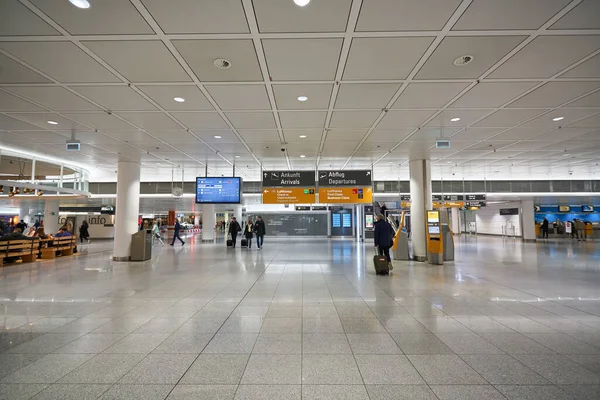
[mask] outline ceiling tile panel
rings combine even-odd
[[[598,114],[580,121],[574,123],[569,126],[570,127],[583,127],[600,128],[600,114]]]
[[[565,140],[570,140],[586,135],[590,131],[585,129],[569,128],[563,128],[559,130],[548,131],[534,138],[534,140],[554,141]]]
[[[181,54],[200,81],[211,82],[220,81],[224,82],[237,81],[263,81],[262,74],[258,62],[253,42],[249,40],[173,40],[172,42]],[[218,68],[214,62],[218,59],[224,59],[230,62],[230,66],[226,69]]]
[[[133,144],[142,143],[160,143],[154,139],[145,132],[138,130],[129,130],[127,131],[104,131],[103,133],[116,139],[128,142]]]
[[[436,127],[443,127],[449,130],[469,126],[494,111],[493,109],[477,109],[473,110],[461,109],[459,110],[447,110],[439,114],[426,124],[427,126]],[[460,118],[460,121],[451,121],[456,118]]]
[[[600,113],[600,109],[558,109],[543,115],[520,126],[524,128],[531,127],[542,128],[547,130],[566,126],[576,121],[587,118],[588,117]],[[559,121],[553,121],[553,118],[563,117],[563,119]]]
[[[72,43],[68,42],[1,42],[0,47],[35,68],[61,82],[69,83],[90,82],[119,82],[119,79],[88,55]]]
[[[449,19],[460,3],[460,0],[421,0],[417,1],[407,0],[364,0],[362,6],[357,26],[357,31],[422,31],[441,30]]]
[[[316,1],[311,3],[309,7],[300,8],[291,1],[271,0],[253,0],[254,8],[257,19],[259,30],[264,33],[283,32],[341,32],[345,31],[352,0],[338,0]]]
[[[66,136],[52,132],[46,131],[33,131],[31,132],[18,132],[23,137],[28,138],[31,140],[41,141],[42,142],[56,144],[65,144],[67,140],[69,140],[71,136]]]
[[[222,110],[271,110],[270,102],[264,85],[225,85],[213,86],[207,85],[206,89],[217,103]]]
[[[560,76],[562,78],[595,78],[600,77],[600,55],[597,55],[570,70]]]
[[[0,3],[0,36],[24,36],[47,35],[60,35],[57,31],[17,0],[2,0]]]
[[[451,141],[467,141],[471,142],[476,141],[485,140],[497,134],[503,130],[502,128],[467,128],[456,133],[451,136]]]
[[[205,33],[245,33],[249,32],[241,0],[178,0],[174,1],[154,0],[142,0],[142,2],[158,23],[163,31],[168,34]]]
[[[377,126],[378,129],[395,129],[405,127],[409,127],[414,128],[418,127],[435,112],[431,110],[422,110],[404,111],[390,110],[384,117]]]
[[[216,143],[216,144],[229,143],[239,143],[239,140],[235,134],[230,130],[217,131],[195,130],[194,133],[196,135],[206,142],[211,144]]]
[[[584,0],[577,6],[553,25],[550,29],[600,29],[600,18],[597,17],[600,15],[600,3],[596,0]]]
[[[100,111],[101,109],[73,93],[61,87],[53,86],[25,86],[23,87],[14,87],[10,88],[11,91],[43,106],[56,111]]]
[[[4,55],[0,54],[0,72],[0,83],[8,83],[12,84],[19,83],[45,83],[50,81],[37,73]]]
[[[330,124],[330,128],[347,128],[351,129],[370,128],[381,113],[380,111],[337,111],[332,113]]]
[[[312,128],[314,129],[283,129],[283,132],[287,141],[290,142],[298,141],[319,142],[323,133],[323,129],[318,129]],[[300,136],[305,136],[304,138],[300,138]]]
[[[277,130],[239,130],[238,132],[246,142],[271,142],[279,144],[280,140],[279,135]]]
[[[369,136],[365,142],[382,144],[383,143],[394,143],[394,145],[399,142],[403,140],[406,136],[412,132],[412,129],[397,129],[393,130],[387,129],[375,129]],[[393,145],[386,147],[388,151]]]
[[[171,114],[190,129],[227,129],[229,127],[219,114],[215,112],[173,112]]]
[[[230,112],[225,114],[236,129],[273,129],[277,127],[272,112]]]
[[[588,55],[600,47],[600,36],[586,35],[579,35],[575,36],[539,36],[521,50],[514,56],[503,64],[488,77],[492,78],[548,78],[564,69],[570,65]]]
[[[175,130],[163,130],[153,129],[148,132],[160,139],[165,141],[170,144],[173,142],[182,143],[195,144],[199,143],[197,138],[185,130],[181,129]],[[229,131],[218,131],[218,134],[224,134],[226,135]],[[198,136],[203,136],[197,131],[193,132]],[[208,132],[201,131],[205,134],[208,135]],[[185,149],[182,150],[185,151]]]
[[[314,111],[281,111],[279,115],[281,123],[283,129],[298,128],[324,128],[325,120],[327,113],[324,111],[312,112]]]
[[[480,36],[482,37],[447,37],[443,40],[416,75],[416,79],[451,79],[464,78],[475,79],[481,75],[512,50],[521,42],[526,38],[523,36],[500,36],[490,37]],[[458,57],[469,55],[473,57],[473,61],[468,64],[460,66],[455,66],[454,62]]]
[[[327,132],[327,141],[336,142],[352,142],[356,145],[364,136],[367,133],[368,129],[358,130],[334,129],[332,129]]]
[[[137,87],[154,101],[167,111],[184,111],[207,110],[215,110],[197,86],[193,85],[156,85],[152,86],[139,86]],[[176,97],[184,98],[185,102],[178,102],[173,99]]]
[[[337,96],[335,108],[340,109],[380,109],[385,108],[400,87],[400,84],[385,84],[381,83],[363,84],[357,84],[343,83],[340,88]]]
[[[597,91],[593,93],[573,102],[565,106],[566,107],[600,107],[600,91]]]
[[[15,111],[19,111],[23,112],[28,111],[44,111],[44,109],[18,97],[3,91],[0,91],[0,112]],[[15,87],[11,89],[23,89],[21,88]],[[20,90],[13,90],[16,94]]]
[[[263,39],[263,45],[264,49],[270,76],[274,81],[285,80],[334,80],[342,44],[342,39],[333,38],[335,39]]]
[[[556,107],[564,103],[600,87],[600,82],[551,82],[544,85],[507,106],[509,108]]]
[[[538,29],[571,1],[569,0],[504,0],[500,1],[494,0],[474,0],[453,27],[452,30],[501,30]]]
[[[468,83],[410,83],[391,108],[393,109],[406,109],[429,108],[438,108],[442,107],[449,101],[457,95],[469,85]]]
[[[535,137],[539,135],[543,132],[545,132],[545,129],[539,128],[519,128],[521,127],[508,130],[493,137],[494,140],[527,140]],[[484,128],[475,128],[478,129],[486,129]]]
[[[423,128],[419,130],[407,139],[409,141],[423,141],[428,142],[432,145],[434,145],[436,139],[441,138],[448,138],[458,131],[457,129],[451,130],[443,130],[438,128],[434,128],[430,127],[431,128]]]
[[[449,108],[480,108],[499,107],[537,85],[539,82],[484,82],[478,84],[452,104]]]
[[[329,104],[333,86],[328,84],[300,84],[289,84],[281,85],[272,85],[277,106],[280,110],[323,109],[327,109]],[[299,101],[297,97],[304,96],[308,98],[306,101]]]
[[[479,122],[474,125],[476,127],[512,127],[543,113],[549,110],[529,109],[502,109],[492,114],[488,117]]]
[[[413,37],[409,38],[353,38],[350,51],[343,75],[343,80],[402,79],[406,78],[433,41],[431,37]]]
[[[163,113],[135,112],[120,112],[119,115],[142,129],[178,129],[182,127],[170,118],[170,117]]]
[[[93,41],[83,42],[84,44],[114,68],[127,79],[132,82],[183,82],[191,80],[187,74],[162,42],[158,41],[149,40],[147,41]]]
[[[129,1],[115,0],[108,0],[96,1],[90,2],[94,5],[87,10],[82,10],[74,6],[67,1],[57,0],[31,0],[33,4],[37,7],[71,34],[76,35],[99,34],[150,34],[154,33],[150,27],[135,8]]]
[[[95,129],[102,130],[130,130],[134,128],[132,125],[112,115],[108,115],[107,113],[83,113],[71,114],[67,113],[66,116],[82,123]]]
[[[28,123],[39,126],[43,129],[54,130],[86,129],[83,126],[69,119],[54,113],[10,113],[9,116],[25,121]],[[2,124],[0,124],[4,129],[16,129],[6,127]],[[49,124],[48,121],[58,122],[58,124]]]
[[[151,111],[158,110],[154,106],[134,90],[126,86],[79,86],[74,88],[74,90],[104,107],[105,109],[113,111]]]

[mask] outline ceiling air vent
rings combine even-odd
[[[216,59],[215,61],[214,59],[214,64],[217,68],[224,69],[229,69],[231,66],[231,62],[225,59]]]
[[[463,66],[468,64],[472,62],[474,58],[472,55],[464,55],[454,60],[454,65],[457,66]]]

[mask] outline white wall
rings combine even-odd
[[[513,203],[489,204],[476,212],[477,232],[483,234],[502,235],[502,226],[506,226],[509,221],[515,228],[515,236],[521,236],[521,228],[520,215],[501,216],[499,212],[500,208],[520,208],[520,202],[511,202]],[[512,236],[512,229],[510,233]]]

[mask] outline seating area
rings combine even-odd
[[[53,259],[59,256],[68,256],[74,254],[76,246],[76,236],[68,236],[66,237],[43,239],[36,238],[32,239],[26,239],[3,241],[0,242],[0,266],[6,264],[14,263],[20,261],[24,263],[31,262],[35,262],[38,258],[45,259]]]

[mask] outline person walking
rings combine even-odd
[[[248,218],[248,222],[245,224],[244,231],[244,236],[247,241],[248,249],[249,250],[251,250],[251,246],[252,242],[253,234],[254,227],[251,218]]]
[[[233,246],[234,249],[236,246],[238,232],[242,231],[240,224],[237,222],[236,217],[233,217],[229,224],[229,234],[231,235]]]
[[[258,250],[261,250],[263,245],[264,237],[266,233],[266,227],[264,222],[261,216],[258,216],[256,221],[254,225],[254,232],[256,233]]]
[[[392,240],[394,232],[392,226],[387,222],[382,214],[378,214],[377,219],[374,225],[374,243],[378,250],[378,255],[385,255],[388,262],[389,269],[393,271],[393,266],[391,260],[390,253],[389,251],[392,246]]]
[[[181,239],[180,234],[181,226],[178,218],[175,219],[174,234],[173,239],[171,244],[169,245],[174,246],[175,240],[176,239],[177,239],[181,242],[182,246],[186,243]]]
[[[548,238],[549,222],[546,218],[544,218],[542,224],[542,238]]]
[[[153,237],[159,241],[162,247],[164,244],[160,235],[159,228],[157,220],[154,220],[153,222],[152,233]]]
[[[79,229],[80,239],[80,240],[82,244],[85,239],[88,242],[86,243],[90,243],[89,235],[89,231],[88,230],[89,226],[86,220],[85,219],[82,223],[82,224]]]

